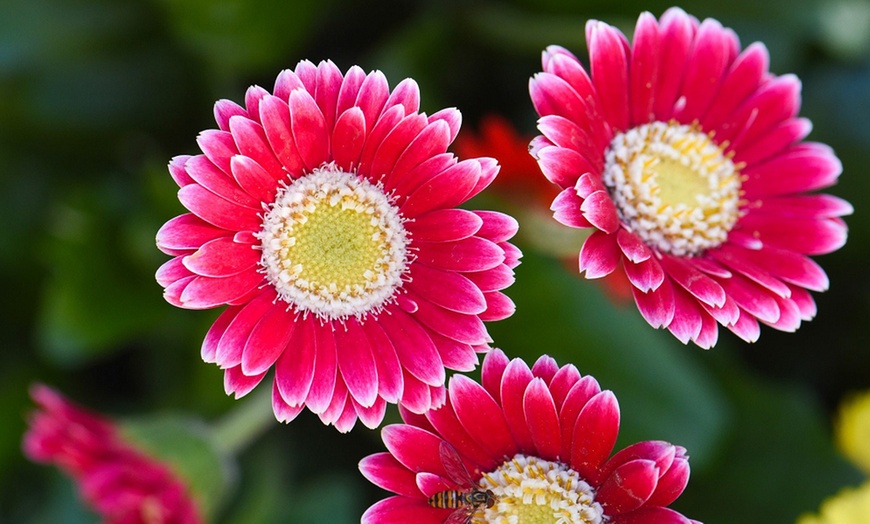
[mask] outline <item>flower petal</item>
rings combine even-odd
[[[600,468],[610,454],[615,444],[619,426],[619,408],[615,395],[610,391],[605,390],[597,394],[584,404],[577,417],[574,426],[570,460],[571,467],[594,486],[598,486],[604,479],[600,477]]]
[[[559,460],[561,444],[561,433],[558,414],[555,403],[545,382],[540,378],[534,378],[526,389],[523,399],[523,404],[526,422],[539,457],[552,461]]]
[[[606,233],[600,231],[596,231],[589,236],[585,241],[580,251],[579,258],[579,272],[585,272],[586,279],[593,279],[603,277],[609,274],[615,270],[620,260],[620,252],[615,237]]]

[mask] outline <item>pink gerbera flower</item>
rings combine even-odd
[[[828,146],[803,141],[812,126],[797,115],[800,103],[800,81],[793,75],[776,76],[768,72],[768,50],[756,42],[741,52],[737,36],[712,18],[700,22],[674,7],[657,20],[647,12],[639,17],[632,45],[617,29],[596,20],[587,24],[591,79],[574,55],[556,45],[543,52],[543,70],[530,81],[531,98],[538,113],[541,135],[533,140],[531,149],[547,178],[564,189],[551,205],[556,219],[567,226],[594,229],[580,251],[579,266],[589,279],[604,276],[621,266],[633,285],[634,298],[642,315],[653,327],[666,327],[679,339],[707,348],[716,344],[719,322],[745,340],[754,342],[759,336],[759,321],[782,331],[793,331],[816,314],[816,305],[807,290],[824,291],[829,285],[825,272],[807,256],[832,252],[845,244],[846,226],[840,216],[851,213],[851,206],[836,196],[805,193],[834,184],[842,165]]]
[[[41,409],[31,415],[28,430],[23,439],[24,453],[34,461],[55,464],[75,480],[84,499],[103,517],[106,524],[196,524],[203,522],[199,515],[199,511],[186,486],[166,465],[144,454],[122,438],[111,421],[72,403],[57,392],[45,386],[39,385],[32,388],[31,395]]]
[[[582,377],[572,364],[560,368],[551,357],[541,357],[531,369],[520,358],[509,361],[499,349],[487,354],[482,368],[482,386],[462,375],[452,376],[445,405],[422,416],[403,412],[406,423],[386,426],[381,433],[389,452],[373,454],[360,462],[361,473],[375,484],[396,494],[371,506],[362,517],[363,524],[417,523],[434,524],[533,522],[538,523],[685,524],[694,522],[667,507],[682,493],[688,481],[690,470],[684,448],[655,440],[634,444],[610,456],[618,434],[619,416],[617,400],[611,391],[602,391],[593,376]]]
[[[241,397],[254,388],[274,364],[273,407],[278,420],[291,421],[305,406],[344,432],[359,418],[370,428],[381,423],[387,402],[398,402],[418,413],[440,403],[446,368],[467,371],[477,366],[477,352],[487,350],[490,340],[483,322],[511,316],[515,306],[501,291],[512,283],[520,252],[506,241],[516,233],[517,221],[500,213],[455,208],[488,186],[499,170],[493,158],[458,160],[446,150],[459,131],[460,113],[449,108],[428,116],[419,112],[419,92],[414,80],[404,80],[391,93],[383,73],[351,68],[344,76],[332,62],[302,62],[278,76],[273,94],[255,86],[248,90],[244,108],[223,99],[214,106],[219,130],[204,131],[197,140],[204,155],[174,157],[168,168],[180,188],[179,199],[190,212],[170,220],[157,234],[157,247],[175,257],[161,267],[156,276],[169,303],[194,310],[228,305],[204,339],[201,357],[225,369],[225,390]]]

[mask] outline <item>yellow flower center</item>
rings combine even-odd
[[[380,188],[353,174],[343,172],[330,163],[294,181],[279,191],[275,201],[265,215],[263,228],[258,234],[263,252],[261,264],[280,298],[300,312],[311,312],[326,320],[341,319],[378,311],[393,298],[395,290],[402,285],[402,278],[408,267],[407,250],[408,237],[398,210]]]
[[[654,122],[633,128],[614,137],[607,151],[603,180],[615,203],[622,222],[646,243],[662,252],[680,256],[692,256],[722,244],[739,217],[740,174],[738,168],[716,143],[696,126],[682,125],[672,122]]]
[[[497,498],[497,502],[492,508],[477,508],[474,522],[483,522],[491,524],[600,524],[606,521],[601,505],[594,501],[594,490],[574,471],[562,464],[519,454],[484,476],[480,482],[481,490],[490,489]]]

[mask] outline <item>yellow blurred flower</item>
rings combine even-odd
[[[827,499],[821,506],[820,511],[817,515],[803,515],[798,519],[797,524],[866,524],[870,519],[870,480],[856,488],[845,488],[836,495]]]
[[[841,406],[835,433],[837,444],[843,454],[854,464],[870,476],[870,390],[845,400]]]

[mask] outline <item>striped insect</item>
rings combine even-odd
[[[471,524],[474,513],[480,508],[490,508],[496,504],[498,500],[491,490],[483,490],[473,481],[455,448],[445,441],[441,441],[439,448],[440,460],[450,480],[457,485],[460,489],[451,489],[436,493],[428,499],[429,505],[436,508],[445,509],[454,509],[444,521],[444,524]]]

